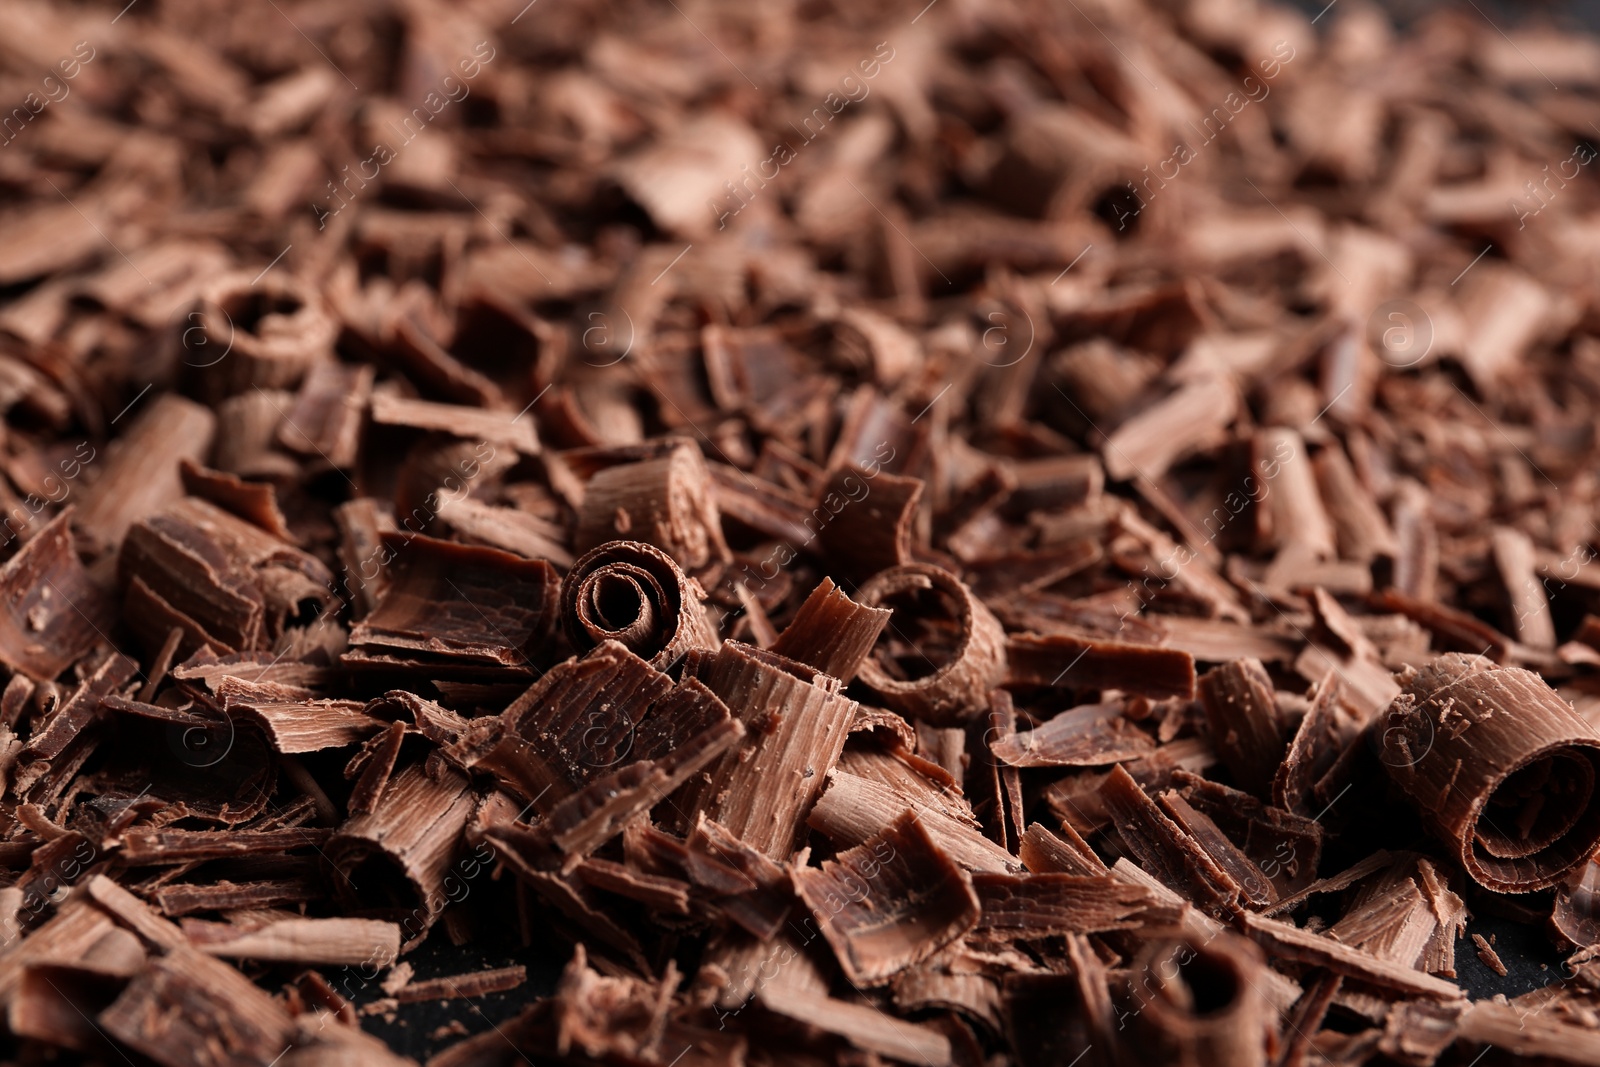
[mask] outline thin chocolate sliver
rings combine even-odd
[[[1007,684],[1090,689],[1114,688],[1155,698],[1194,696],[1195,684],[1194,656],[1179,650],[1067,635],[1017,634],[1006,640]]]

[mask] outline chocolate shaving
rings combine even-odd
[[[423,657],[413,669],[425,673],[445,665],[470,673],[505,671],[525,674],[558,624],[558,577],[548,562],[527,560],[496,549],[460,545],[434,539],[385,532],[380,539],[394,559],[387,586],[370,614],[352,628],[349,642],[354,653],[400,664],[413,655]],[[362,663],[363,659],[347,655],[347,662]]]
[[[178,464],[185,459],[198,463],[204,459],[217,424],[214,412],[173,394],[163,394],[154,399],[149,407],[137,414],[113,450],[109,451],[98,478],[87,490],[73,521],[91,554],[99,556],[118,547],[131,526],[178,500],[183,494]]]
[[[1127,995],[1130,1042],[1137,1054],[1154,1062],[1191,1064],[1197,1067],[1265,1065],[1266,1049],[1277,1027],[1262,991],[1262,977],[1267,969],[1259,949],[1236,935],[1226,934],[1198,945],[1180,941],[1156,941],[1146,946],[1135,961]]]
[[[715,649],[719,640],[704,607],[705,595],[698,582],[686,575],[665,551],[640,541],[613,541],[595,548],[578,560],[562,584],[561,612],[567,634],[574,647],[583,652],[606,640],[616,641],[658,669],[667,669],[691,649]]]
[[[1155,743],[1124,716],[1120,703],[1086,705],[1064,711],[1034,730],[1002,734],[990,743],[990,749],[999,760],[1014,767],[1085,766],[1103,765],[1139,758],[1155,749]]]
[[[51,680],[84,655],[114,627],[115,608],[107,594],[90,577],[76,557],[72,532],[73,512],[69,507],[35,534],[0,568],[0,592],[4,606],[0,611],[0,663],[41,680]]]
[[[1239,886],[1206,849],[1156,805],[1122,767],[1117,766],[1100,789],[1119,835],[1140,864],[1161,882],[1191,902],[1210,912],[1230,906],[1239,894]]]
[[[709,474],[699,449],[689,442],[672,442],[659,456],[607,467],[594,474],[585,485],[573,548],[583,553],[616,539],[643,541],[661,549],[683,567],[694,571],[714,557],[727,557]]]
[[[810,666],[845,683],[853,680],[892,614],[888,609],[871,607],[854,601],[827,577],[802,604],[789,624],[770,648],[774,652]]]
[[[1257,795],[1264,795],[1283,757],[1284,742],[1271,680],[1259,660],[1242,659],[1232,661],[1210,671],[1199,680],[1199,693],[1218,755],[1243,789]]]
[[[796,892],[813,913],[823,937],[830,943],[848,980],[859,985],[878,985],[975,927],[980,917],[980,899],[974,890],[972,877],[944,854],[910,811],[878,835],[824,863],[820,869],[803,868],[794,873]]]
[[[859,467],[847,466],[834,470],[816,496],[804,521],[807,543],[815,536],[824,552],[846,578],[860,581],[876,573],[912,563],[912,523],[924,488],[921,480],[877,471],[871,476]]]
[[[445,881],[456,858],[461,833],[476,801],[464,777],[448,769],[431,778],[421,765],[413,764],[398,773],[385,787],[386,803],[371,813],[353,815],[328,838],[320,853],[330,869],[328,877],[336,898],[348,909],[402,921],[403,942],[423,936],[449,900]]]
[[[1586,861],[1600,841],[1600,807],[1591,802],[1600,758],[1600,737],[1534,673],[1517,668],[1497,667],[1485,658],[1453,653],[1437,658],[1409,677],[1405,689],[1376,726],[1375,740],[1386,771],[1435,834],[1476,881],[1498,892],[1528,892],[1555,884]]]
[[[1195,689],[1194,656],[1182,651],[1065,635],[1013,634],[1006,642],[1007,684],[1093,689],[1114,688],[1154,697],[1193,697]]]
[[[452,976],[444,976],[407,984],[392,994],[401,1003],[411,1003],[429,1000],[445,1000],[455,998],[472,998],[517,988],[526,982],[526,969],[519,965]]]
[[[173,614],[154,626],[140,613],[131,618],[151,648],[159,647],[174,623],[185,629],[184,648],[218,645],[228,652],[270,647],[293,623],[321,612],[332,599],[330,573],[317,559],[199,498],[188,497],[137,523],[129,529],[118,559],[118,572],[140,592],[129,591],[129,605],[149,597]]]
[[[892,709],[941,725],[952,725],[975,717],[987,704],[987,692],[1002,680],[1006,667],[1004,633],[996,618],[958,578],[941,568],[927,564],[908,564],[878,573],[858,591],[859,602],[871,608],[889,607],[903,620],[897,623],[892,615],[887,624],[888,649],[866,657],[858,672],[861,682],[875,690]],[[919,630],[904,633],[915,617]],[[922,647],[932,645],[931,654]]]
[[[841,754],[857,704],[841,694],[838,680],[778,655],[735,642],[726,642],[712,655],[706,674],[706,685],[723,700],[746,729],[744,741],[710,770],[702,782],[690,782],[679,798],[685,812],[702,811],[754,849],[774,858],[786,857],[798,843],[804,822]]]

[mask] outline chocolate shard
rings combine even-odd
[[[980,904],[970,875],[944,854],[910,811],[905,813],[878,835],[824,863],[820,869],[800,868],[793,873],[796,891],[813,913],[823,936],[833,948],[847,979],[858,985],[880,985],[973,928],[980,919]]]
[[[997,597],[1013,597],[1042,590],[1091,567],[1102,559],[1103,551],[1095,539],[1078,538],[1045,549],[980,557],[966,562],[965,572],[967,580],[978,594],[986,599]]]
[[[1324,833],[1320,822],[1267,804],[1247,794],[1180,769],[1172,775],[1172,783],[1190,806],[1207,816],[1271,882],[1275,896],[1283,896],[1300,891],[1314,879],[1322,851]]]
[[[1389,776],[1473,879],[1496,892],[1529,892],[1555,884],[1585,862],[1600,841],[1600,807],[1593,799],[1600,762],[1600,737],[1534,672],[1497,666],[1485,658],[1453,653],[1438,657],[1407,678],[1405,689],[1380,720],[1374,738]]]
[[[610,541],[591,550],[576,562],[561,586],[562,620],[573,647],[582,653],[606,640],[616,641],[660,670],[667,669],[691,649],[713,650],[720,641],[705,609],[705,594],[696,580],[687,576],[669,554],[652,545],[637,541]]]
[[[1246,913],[1238,916],[1242,930],[1265,949],[1270,957],[1288,959],[1323,968],[1396,995],[1447,1001],[1462,999],[1463,991],[1453,983],[1421,973],[1408,966],[1394,963],[1340,942],[1271,918]]]
[[[623,827],[661,801],[746,736],[744,724],[728,717],[726,706],[693,679],[656,707],[640,730],[642,735],[661,722],[671,723],[670,733],[663,732],[660,739],[673,747],[665,751],[646,737],[640,737],[639,752],[659,752],[594,780],[556,805],[540,825],[554,846],[567,856],[562,870],[569,873],[588,854],[622,831]],[[684,727],[697,718],[699,728]]]
[[[1169,790],[1157,797],[1158,807],[1204,850],[1212,860],[1239,889],[1242,901],[1248,907],[1262,908],[1277,900],[1277,894],[1268,876],[1218,826],[1207,814],[1196,809],[1175,791]]]
[[[395,721],[387,728],[369,738],[345,770],[345,776],[356,780],[346,804],[347,811],[352,815],[372,813],[376,810],[384,790],[392,776],[406,733],[405,723]]]
[[[255,831],[130,830],[123,835],[120,853],[131,864],[178,863],[255,854],[277,854],[297,848],[314,848],[326,843],[330,833],[327,829],[312,827],[297,827],[286,829]]]
[[[518,988],[527,981],[526,968],[520,965],[439,977],[410,983],[400,988],[394,995],[398,1003],[412,1003],[430,1000],[442,1000],[477,997]]]
[[[1155,698],[1194,696],[1195,688],[1194,656],[1178,650],[1066,635],[1016,634],[1006,640],[1007,684],[1091,689],[1114,688]]]
[[[847,684],[854,679],[892,614],[889,609],[872,607],[854,601],[826,576],[801,605],[794,617],[772,646],[773,652],[808,665]]]
[[[315,364],[306,375],[299,390],[276,432],[276,443],[313,461],[320,460],[333,469],[346,470],[354,466],[357,458],[362,420],[372,393],[375,368],[365,364],[352,365],[329,360]]]
[[[530,559],[546,559],[559,568],[571,568],[574,558],[566,546],[566,529],[536,515],[517,508],[486,505],[467,497],[448,497],[440,501],[438,511],[439,520],[469,543],[481,544],[515,553]]]
[[[807,819],[808,825],[827,835],[838,846],[857,847],[874,836],[907,809],[918,812],[924,830],[954,862],[971,871],[1019,872],[1023,867],[1015,857],[983,835],[973,824],[936,810],[919,797],[883,783],[835,769]]]
[[[230,718],[251,720],[260,727],[275,751],[281,754],[315,752],[359,743],[382,729],[383,723],[364,713],[361,703],[345,700],[273,700],[270,693],[259,694],[239,691],[244,687],[226,685],[235,679],[227,679],[220,694],[224,707]]]
[[[38,531],[0,569],[0,663],[41,681],[53,679],[91,650],[116,623],[116,609],[109,596],[93,581],[78,560],[72,532],[73,510],[69,507]]]
[[[556,665],[498,716],[461,724],[459,734],[443,749],[445,755],[459,765],[493,773],[541,814],[549,814],[562,800],[618,765],[633,760],[641,723],[658,703],[670,699],[675,687],[671,678],[653,668],[615,641],[607,641],[584,655]]]
[[[262,924],[240,925],[185,919],[182,927],[191,944],[204,954],[228,958],[351,966],[386,966],[394,962],[400,950],[401,929],[396,923],[370,919],[336,918],[323,919],[287,917],[270,919]]]
[[[378,426],[395,426],[446,434],[463,439],[505,446],[527,456],[539,455],[540,449],[533,419],[477,407],[443,403],[400,396],[389,392],[375,392],[371,401],[371,420]]]
[[[928,1025],[894,1018],[871,1006],[844,1001],[822,994],[789,990],[774,994],[763,991],[757,995],[760,1003],[770,1011],[841,1037],[865,1054],[874,1054],[910,1064],[922,1064],[926,1067],[949,1067],[954,1062],[950,1039]]]
[[[938,725],[954,725],[981,715],[988,705],[988,692],[1001,682],[1006,672],[1006,641],[1001,624],[965,584],[948,571],[930,564],[914,563],[879,572],[859,589],[858,602],[873,608],[887,607],[893,611],[879,649],[860,663],[859,680],[873,689],[893,709]]]
[[[558,594],[560,579],[547,561],[532,561],[495,549],[462,545],[421,536],[384,532],[381,543],[393,558],[388,584],[372,611],[350,630],[351,651],[377,657],[391,657],[400,665],[410,656],[426,657],[411,669],[425,675],[444,663],[465,672],[527,674],[547,653],[546,645],[559,625]]]
[[[165,915],[172,918],[203,912],[215,912],[276,907],[308,903],[326,898],[328,888],[320,877],[304,876],[296,878],[271,881],[234,883],[228,880],[204,885],[179,884],[163,886],[153,893],[152,899]]]
[[[1288,751],[1273,778],[1272,795],[1274,805],[1301,815],[1313,814],[1313,784],[1330,770],[1350,743],[1351,730],[1347,716],[1341,712],[1341,697],[1344,690],[1336,671],[1330,670],[1315,689],[1311,705],[1290,741]]]
[[[1083,876],[1094,876],[1106,873],[1109,869],[1071,825],[1063,824],[1061,835],[1054,834],[1038,823],[1032,823],[1026,829],[1020,842],[1018,856],[1029,872],[1037,873],[1062,873]]]
[[[180,473],[185,490],[189,495],[203,499],[262,529],[288,544],[297,544],[297,539],[289,529],[278,504],[276,491],[270,483],[248,481],[232,473],[206,468],[185,459],[180,462]]]
[[[1258,796],[1264,796],[1283,758],[1285,743],[1271,680],[1260,660],[1239,658],[1207,672],[1199,681],[1199,694],[1219,757],[1243,789]]]
[[[155,957],[110,1006],[96,1017],[97,1024],[110,1036],[165,1067],[197,1067],[210,1062],[247,1063],[274,1055],[292,1046],[296,1029],[292,1018],[281,1005],[230,966],[187,949]]]
[[[83,682],[65,700],[61,701],[29,739],[20,754],[24,761],[50,761],[60,757],[101,711],[107,698],[124,685],[137,673],[137,663],[118,653],[113,653],[105,658]],[[13,787],[21,792],[23,776],[19,776]]]

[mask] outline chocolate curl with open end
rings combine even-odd
[[[201,395],[216,401],[254,388],[271,389],[295,387],[313,365],[332,359],[338,324],[315,289],[280,270],[254,280],[247,272],[229,273],[210,283],[184,321],[178,342],[179,356]]]
[[[1001,683],[1006,674],[1005,635],[1001,624],[964,583],[946,570],[929,564],[908,564],[880,572],[859,589],[859,602],[869,607],[908,608],[887,622],[891,649],[870,654],[860,667],[859,677],[894,710],[939,725],[954,725],[972,719],[987,709],[987,692]],[[912,620],[919,624],[920,634],[912,629]],[[892,647],[903,642],[904,650]]]
[[[355,913],[399,921],[407,945],[422,937],[458,890],[449,879],[464,829],[479,800],[465,776],[448,767],[433,779],[419,762],[406,768],[389,781],[377,810],[349,818],[328,841],[322,853],[332,872],[329,879],[336,897]]]
[[[662,548],[682,567],[692,570],[703,566],[714,557],[729,559],[708,469],[697,447],[684,443],[655,458],[609,467],[599,471],[586,484],[573,547],[582,553],[620,537],[630,537]]]
[[[1481,656],[1453,653],[1438,657],[1405,679],[1406,687],[1375,724],[1371,738],[1391,778],[1414,804],[1430,832],[1449,845],[1461,864],[1478,883],[1495,892],[1527,893],[1554,885],[1589,858],[1600,841],[1600,804],[1595,803],[1596,778],[1600,776],[1600,736],[1536,674],[1519,668],[1501,667]]]
[[[1225,932],[1199,946],[1181,941],[1151,942],[1139,956],[1129,978],[1130,1041],[1140,1062],[1178,1067],[1261,1067],[1265,1064],[1272,1013],[1261,992],[1267,967],[1254,943]]]
[[[664,670],[691,649],[715,649],[720,640],[704,609],[705,592],[694,578],[687,576],[666,552],[645,542],[613,540],[590,551],[577,561],[562,585],[562,620],[570,641],[580,654],[607,640],[615,640],[658,670]]]

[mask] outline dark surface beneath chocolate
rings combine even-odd
[[[511,1019],[538,998],[552,993],[569,956],[565,949],[543,944],[508,950],[505,944],[491,949],[488,937],[466,946],[455,946],[441,933],[405,957],[415,970],[412,983],[519,964],[527,968],[527,982],[518,988],[468,999],[435,1000],[400,1004],[389,1012],[362,1017],[362,1028],[383,1040],[393,1051],[422,1061],[461,1040],[464,1035],[454,1030],[434,1036],[442,1028],[458,1021],[469,1036],[484,1032]],[[350,998],[358,1009],[387,996],[379,985],[383,975],[362,983],[359,971],[351,968]],[[342,976],[325,967],[324,974],[343,993]]]

